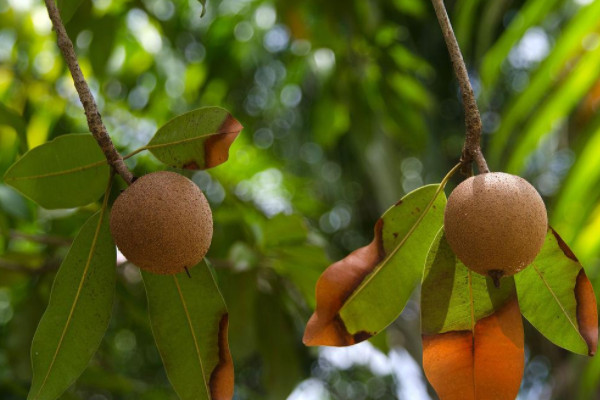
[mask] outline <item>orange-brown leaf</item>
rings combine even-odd
[[[338,313],[345,301],[364,279],[377,265],[384,257],[382,238],[383,219],[379,219],[374,228],[375,237],[369,245],[356,250],[343,259],[333,264],[322,274],[317,283],[316,290],[317,308],[307,324],[303,340],[304,344],[308,346],[326,345],[331,346],[347,346],[357,342],[356,338],[348,332]]]
[[[523,328],[518,301],[514,298],[493,314],[476,322],[474,331],[455,331],[434,335],[423,335],[423,366],[428,379],[442,400],[477,400],[481,399],[512,400],[517,396],[524,368],[524,345]]]
[[[220,320],[218,337],[219,357],[219,361],[211,374],[209,385],[210,385],[211,397],[216,400],[223,399],[223,400],[233,398],[234,390],[234,367],[228,344],[228,314],[226,312]]]
[[[598,340],[598,319],[596,299],[592,285],[582,268],[578,274],[575,289],[575,297],[577,301],[577,307],[576,312],[578,325],[581,335],[587,344],[589,350],[588,354],[592,356],[596,353]]]
[[[219,165],[228,160],[230,146],[237,137],[243,128],[240,122],[231,115],[228,115],[215,134],[206,140],[204,149],[205,151],[205,164],[203,168],[211,168]]]

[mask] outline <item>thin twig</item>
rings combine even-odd
[[[464,167],[463,172],[470,171],[470,166],[473,160],[476,162],[479,173],[488,173],[489,169],[480,147],[482,125],[480,115],[473,90],[469,80],[468,73],[457,41],[444,4],[444,0],[431,0],[443,34],[460,88],[465,112],[466,137],[461,158],[461,162]]]
[[[73,243],[71,239],[55,236],[43,235],[29,234],[16,231],[10,231],[10,239],[18,239],[23,240],[54,246],[69,246]]]
[[[133,176],[125,164],[122,157],[114,146],[103,123],[94,98],[80,68],[72,42],[69,38],[61,19],[59,11],[54,0],[45,0],[47,10],[57,35],[57,44],[61,51],[73,78],[74,84],[86,114],[87,122],[90,130],[105,155],[108,162],[120,176],[124,179],[127,184],[131,184],[133,180]]]

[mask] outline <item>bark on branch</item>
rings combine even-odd
[[[480,173],[488,173],[489,169],[480,147],[482,125],[480,115],[473,90],[469,80],[468,73],[457,41],[444,4],[444,0],[431,0],[442,31],[443,36],[451,58],[454,71],[460,86],[465,114],[466,136],[462,154],[461,161],[466,170],[470,171],[470,165],[474,160]]]
[[[114,146],[103,123],[94,98],[80,68],[72,42],[69,38],[61,19],[59,11],[54,0],[45,0],[47,10],[57,36],[57,44],[70,71],[77,91],[85,112],[89,129],[101,148],[108,162],[121,177],[130,185],[133,180],[133,176],[125,164],[122,157]]]

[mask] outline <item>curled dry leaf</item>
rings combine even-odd
[[[518,394],[524,366],[524,341],[521,317],[517,300],[513,298],[506,305],[489,316],[477,321],[472,331],[454,331],[433,335],[423,335],[423,365],[425,373],[441,400],[470,400],[481,399],[514,400]]]
[[[441,226],[446,199],[439,185],[427,185],[408,194],[382,216],[375,225],[373,241],[368,245],[355,251],[342,260],[335,263],[325,270],[316,284],[317,307],[306,327],[303,341],[307,345],[347,346],[363,341],[379,332],[396,319],[404,307],[409,297],[421,278],[427,252],[430,244]]]
[[[512,400],[517,396],[524,368],[524,339],[522,322],[513,278],[503,278],[499,288],[495,288],[491,279],[471,272],[457,260],[440,230],[431,248],[425,271],[421,298],[423,346],[423,366],[428,379],[442,400],[470,400],[490,398],[501,400]]]

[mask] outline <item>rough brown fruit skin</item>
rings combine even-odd
[[[449,197],[444,216],[444,227],[447,241],[459,260],[472,270],[483,275],[490,275],[497,282],[498,277],[512,275],[528,266],[535,258],[543,245],[548,227],[546,210],[543,200],[533,186],[523,179],[517,176],[499,172],[478,175],[468,178],[456,187]]]
[[[111,213],[110,227],[115,243],[126,258],[135,265],[147,271],[159,274],[172,274],[181,272],[187,267],[191,267],[200,262],[208,250],[212,239],[213,229],[212,214],[208,203],[202,192],[191,180],[177,173],[163,171],[149,174],[138,179],[115,200]]]

